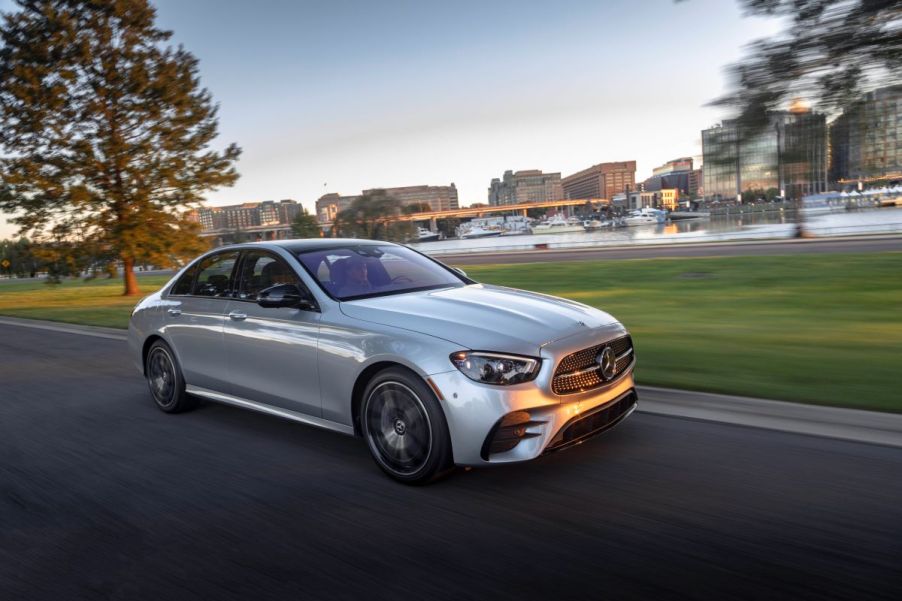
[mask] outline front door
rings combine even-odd
[[[257,293],[271,286],[289,283],[305,288],[297,274],[282,258],[263,250],[244,251],[237,279],[237,295],[229,302],[224,323],[224,340],[229,359],[229,377],[233,394],[245,399],[318,417],[322,414],[317,364],[317,341],[321,313],[294,308],[263,308],[256,303]]]
[[[204,258],[183,275],[167,294],[163,317],[165,324],[163,331],[178,358],[186,383],[190,385],[228,393],[225,381],[227,377],[228,365],[223,343],[223,321],[233,286],[233,271],[239,255],[238,251],[224,251]]]

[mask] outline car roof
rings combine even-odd
[[[392,243],[383,241],[347,238],[311,238],[309,239],[301,239],[266,241],[229,245],[221,247],[215,250],[221,250],[230,248],[243,249],[258,247],[270,248],[275,247],[280,247],[294,254],[311,251],[324,250],[354,246],[395,245]]]

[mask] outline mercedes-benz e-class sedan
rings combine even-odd
[[[527,460],[580,442],[615,425],[633,411],[637,402],[632,373],[636,358],[627,330],[609,314],[576,302],[540,294],[477,283],[463,273],[401,245],[363,240],[320,239],[245,244],[218,248],[194,260],[159,291],[142,300],[132,312],[128,345],[158,407],[172,414],[193,408],[199,398],[237,405],[363,438],[377,464],[394,479],[410,483],[432,480],[455,465],[478,466]]]

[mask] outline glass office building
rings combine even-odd
[[[702,131],[704,170],[703,175],[705,200],[735,200],[746,191],[758,195],[777,195],[781,192],[791,201],[809,194],[824,192],[827,188],[827,153],[825,116],[817,113],[796,111],[772,113],[765,129],[749,134],[733,120],[726,120],[721,125]]]
[[[831,158],[830,171],[831,181],[840,182],[855,180],[879,180],[884,178],[895,179],[902,177],[902,85],[875,90],[867,94],[863,98],[843,112],[830,126]]]

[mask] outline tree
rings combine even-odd
[[[404,241],[410,239],[413,234],[413,225],[409,222],[398,222],[393,220],[402,214],[401,200],[387,194],[382,190],[373,190],[364,194],[353,201],[350,207],[338,213],[335,219],[332,230],[334,235],[342,237],[360,238],[395,241]]]
[[[239,175],[234,166],[241,152],[233,143],[220,152],[209,147],[217,135],[217,110],[208,91],[200,87],[197,59],[183,48],[165,45],[172,33],[155,27],[155,11],[146,0],[16,0],[19,11],[3,15],[0,41],[0,209],[18,214],[11,220],[39,241],[50,239],[60,249],[65,245],[53,233],[59,226],[83,233],[83,238],[111,252],[123,265],[125,295],[139,293],[133,267],[140,261],[166,266],[205,247],[197,225],[187,220],[184,209],[197,205],[205,191],[233,184]]]
[[[432,210],[431,206],[427,203],[414,203],[402,207],[402,213],[406,215],[422,212],[428,212]]]
[[[767,113],[798,99],[824,112],[833,112],[850,104],[862,91],[879,83],[896,83],[902,80],[902,38],[897,27],[902,10],[899,0],[739,0],[749,14],[784,17],[789,23],[788,29],[772,38],[755,41],[742,61],[730,68],[733,80],[732,90],[713,104],[732,108],[741,124],[752,133],[768,125]]]
[[[322,231],[315,216],[309,214],[307,210],[302,205],[298,214],[292,222],[291,227],[293,235],[298,238],[314,238],[321,237]]]
[[[34,245],[25,237],[18,240],[0,240],[0,273],[12,277],[34,277],[40,265],[38,258],[34,254]]]

